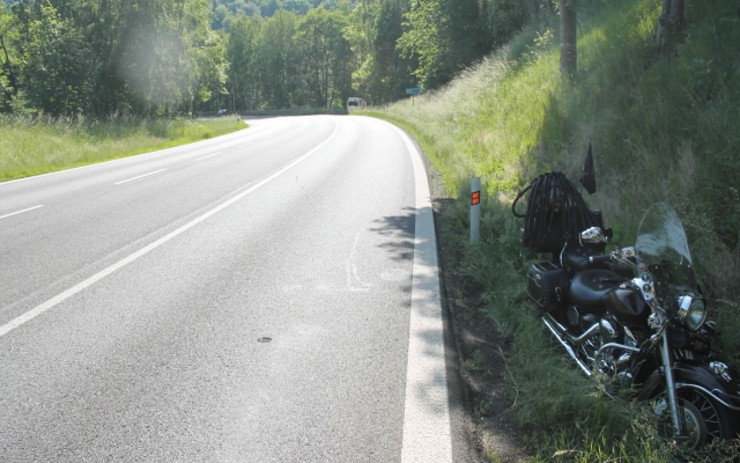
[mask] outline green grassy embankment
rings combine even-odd
[[[740,252],[740,156],[740,26],[740,2],[723,0],[686,3],[687,28],[682,36],[660,51],[654,41],[661,3],[651,0],[579,2],[578,74],[573,82],[560,79],[557,18],[543,19],[527,28],[504,49],[464,73],[446,88],[369,113],[389,120],[408,130],[422,146],[434,167],[441,173],[449,195],[460,199],[444,207],[440,240],[451,266],[445,271],[461,284],[468,297],[475,296],[490,325],[506,342],[502,352],[507,365],[507,393],[537,461],[670,461],[670,445],[655,438],[644,409],[601,395],[545,333],[524,291],[526,267],[537,257],[526,252],[517,242],[521,223],[513,218],[510,208],[515,194],[542,172],[561,171],[577,184],[588,144],[592,141],[599,191],[586,199],[592,208],[602,210],[608,226],[613,227],[618,245],[631,245],[641,213],[654,201],[667,200],[680,212],[686,226],[697,271],[711,305],[710,316],[718,320],[725,349],[737,364],[740,359]],[[467,246],[467,187],[470,176],[480,176],[485,187],[481,244]],[[485,404],[477,404],[476,410],[486,410]]]
[[[3,117],[0,121],[0,181],[4,181],[128,156],[184,144],[217,136],[245,128],[245,123],[232,117],[206,120],[170,120],[148,121],[121,118],[103,122],[79,120],[34,120],[21,118]]]

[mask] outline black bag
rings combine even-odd
[[[584,230],[593,226],[603,227],[603,220],[600,212],[590,210],[576,188],[561,172],[551,172],[540,176],[518,194],[512,205],[512,213],[519,218],[524,218],[524,227],[522,237],[522,244],[535,252],[558,252],[562,249],[566,242],[577,243],[579,234]],[[526,211],[522,213],[517,211],[517,203],[529,192]]]
[[[557,266],[551,262],[540,262],[531,265],[528,272],[528,279],[527,292],[531,299],[537,304],[541,311],[548,312],[561,307],[564,303],[569,284],[568,273],[561,267]]]

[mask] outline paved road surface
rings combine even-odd
[[[360,462],[463,461],[467,452],[450,420],[441,332],[433,230],[423,169],[409,140],[390,124],[369,118],[318,116],[254,120],[248,130],[192,145],[0,185],[0,461]]]

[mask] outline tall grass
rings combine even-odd
[[[137,154],[209,138],[244,128],[244,123],[233,118],[224,118],[208,120],[156,120],[152,121],[124,118],[116,118],[105,121],[88,121],[83,118],[51,120],[4,116],[0,118],[0,181],[8,180]]]
[[[481,244],[475,247],[466,245],[466,204],[461,200],[444,208],[442,240],[470,292],[479,292],[492,327],[511,341],[505,355],[513,373],[508,386],[521,424],[529,430],[538,450],[536,459],[560,461],[669,461],[671,450],[653,437],[640,407],[603,396],[563,356],[560,348],[546,337],[524,292],[525,269],[537,256],[527,254],[518,243],[518,223],[509,210],[513,195],[540,173],[556,169],[577,181],[589,141],[593,144],[599,191],[587,199],[593,208],[601,209],[619,245],[631,245],[641,213],[654,201],[668,200],[678,209],[686,225],[696,268],[713,310],[709,315],[719,320],[726,353],[738,364],[740,360],[740,305],[737,300],[740,269],[740,166],[737,150],[740,145],[740,61],[739,0],[687,2],[688,25],[683,36],[659,51],[654,39],[661,3],[650,0],[596,1],[579,4],[579,70],[574,82],[559,78],[557,24],[549,17],[532,24],[504,49],[465,72],[445,89],[383,108],[375,113],[404,127],[417,138],[453,197],[465,188],[470,177],[480,176],[487,188]]]

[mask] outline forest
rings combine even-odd
[[[123,114],[150,118],[194,115],[226,108],[233,112],[291,108],[342,109],[348,96],[359,96],[376,105],[402,99],[407,88],[433,90],[450,81],[459,72],[506,41],[533,15],[556,12],[548,0],[158,0],[4,0],[0,5],[0,113],[101,118]]]

